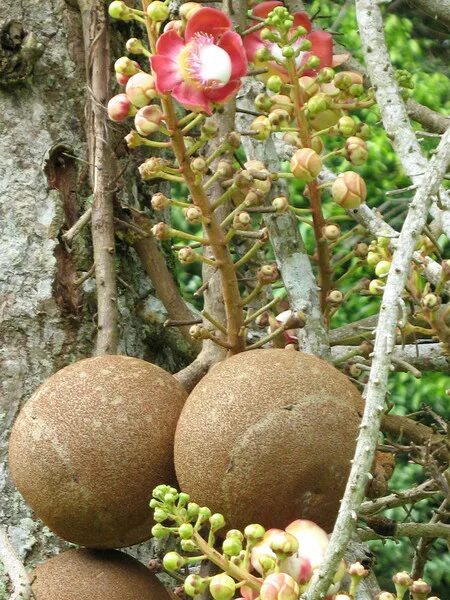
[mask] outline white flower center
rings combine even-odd
[[[201,79],[207,84],[210,82],[218,82],[224,85],[228,83],[231,77],[232,65],[231,60],[227,52],[223,49],[213,44],[209,45],[202,45],[199,52],[199,74]]]

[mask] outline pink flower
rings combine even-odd
[[[214,104],[223,104],[236,94],[241,85],[240,78],[247,73],[247,60],[241,38],[237,33],[231,31],[231,21],[223,12],[205,6],[199,10],[188,20],[183,38],[173,28],[162,34],[158,40],[155,55],[151,57],[150,61],[158,92],[171,95],[188,109],[211,114]]]
[[[296,555],[285,560],[280,565],[280,569],[284,572],[288,573],[299,583],[303,584],[308,582],[314,572],[321,564],[325,555],[329,541],[326,532],[313,522],[308,520],[296,520],[286,527],[286,531],[292,535],[297,539],[299,546]]]
[[[297,584],[292,577],[284,573],[275,573],[270,575],[264,580],[260,592],[260,596],[261,600],[297,600],[300,592]]]
[[[115,96],[110,99],[108,103],[107,110],[109,118],[114,121],[118,122],[122,121],[126,118],[132,114],[133,110],[132,104],[126,95],[122,93]]]
[[[333,45],[332,36],[328,33],[322,30],[312,31],[311,21],[306,13],[302,12],[298,12],[294,14],[294,21],[292,27],[292,31],[301,26],[306,29],[307,34],[294,42],[294,48],[298,47],[304,39],[309,40],[312,45],[310,50],[301,52],[296,59],[297,67],[303,66],[311,55],[319,56],[320,62],[320,68],[329,67],[333,65]],[[273,56],[280,59],[282,58],[281,49],[274,42],[264,41],[261,38],[261,30],[245,35],[244,44],[247,54],[248,60],[252,62],[256,62],[255,55],[258,49],[267,47]],[[278,6],[283,6],[283,2],[276,0],[270,0],[259,4],[253,9],[252,14],[257,17],[266,18],[272,10]],[[270,61],[268,64],[270,70],[277,73],[283,78],[287,78],[287,71],[283,66],[278,64],[274,61]],[[306,75],[311,75],[315,74],[315,70],[307,69],[301,74]]]

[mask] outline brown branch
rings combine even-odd
[[[0,561],[3,565],[12,585],[13,590],[8,600],[31,600],[35,598],[33,594],[29,577],[23,565],[17,556],[15,551],[9,539],[5,528],[0,527]]]
[[[414,580],[422,577],[427,559],[428,549],[432,543],[432,539],[425,537],[421,537],[416,547],[416,548],[411,571],[411,576]],[[435,512],[429,522],[430,524],[434,524],[440,522],[442,515],[448,504],[448,499],[446,498],[441,504]]]
[[[118,343],[118,327],[117,286],[115,268],[115,247],[113,213],[113,193],[108,187],[113,175],[113,156],[108,140],[108,125],[105,108],[109,93],[110,49],[107,22],[104,3],[99,0],[78,0],[81,13],[85,53],[86,73],[90,95],[87,102],[87,132],[89,151],[89,161],[93,166],[90,173],[93,190],[92,223],[92,234],[97,292],[98,333],[95,354],[116,354]]]
[[[388,509],[415,503],[427,498],[443,493],[436,487],[436,483],[432,480],[427,480],[416,487],[403,491],[394,492],[386,496],[372,500],[365,501],[361,505],[358,514],[364,516],[374,515],[379,512]]]
[[[62,239],[66,244],[70,245],[73,240],[83,229],[91,220],[92,212],[92,207],[89,207],[80,217],[73,226],[62,235]]]
[[[372,530],[358,529],[357,533],[362,542],[377,539],[384,539],[392,537],[407,537],[412,538],[416,537],[435,538],[442,538],[450,542],[450,525],[441,523],[416,523],[412,522],[408,523],[397,523],[392,521],[392,531],[387,535],[383,535]]]

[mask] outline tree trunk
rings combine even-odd
[[[89,223],[68,247],[61,237],[90,206],[89,170],[85,131],[85,63],[80,15],[76,6],[59,0],[29,0],[25,3],[2,0],[2,12],[9,20],[1,23],[0,54],[0,251],[0,338],[1,352],[0,375],[2,394],[0,398],[0,522],[7,525],[10,538],[21,558],[27,562],[44,559],[64,544],[36,520],[8,478],[6,461],[9,430],[22,404],[45,378],[68,363],[93,354],[96,334],[96,298],[92,267],[93,257]],[[153,296],[151,283],[144,273],[136,254],[125,241],[117,240],[119,335],[119,353],[146,358],[174,372],[186,363],[187,345],[175,330],[163,331],[165,312],[159,300]]]

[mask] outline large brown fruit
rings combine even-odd
[[[172,376],[157,366],[138,359],[121,356],[103,356],[80,361],[64,368],[45,381],[27,402],[18,417],[12,431],[9,450],[11,474],[17,487],[39,518],[63,539],[88,547],[105,548],[129,546],[149,538],[152,524],[152,512],[148,506],[152,490],[157,484],[174,482],[173,442],[176,423],[186,396],[184,389]]]
[[[344,489],[356,443],[362,399],[356,389],[343,374],[319,358],[294,351],[274,349],[252,351],[236,355],[215,366],[196,387],[187,400],[179,420],[175,437],[175,467],[181,489],[192,495],[192,500],[223,513],[229,526],[240,528],[257,521],[266,527],[283,527],[296,518],[311,519],[328,531],[332,529]]]
[[[170,598],[161,584],[153,574],[139,562],[127,555],[113,550],[102,551],[83,549],[78,549],[65,552],[38,565],[33,574],[32,589],[37,600],[162,600]]]

